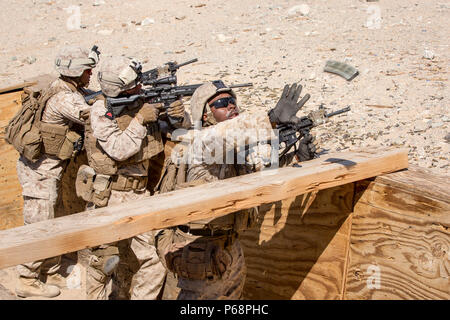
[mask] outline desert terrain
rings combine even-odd
[[[182,62],[195,58],[199,61],[178,70],[178,84],[194,84],[209,80],[221,79],[229,84],[252,82],[254,87],[237,89],[238,103],[242,110],[250,113],[267,111],[275,105],[285,85],[295,82],[304,85],[303,93],[309,93],[312,97],[298,115],[305,115],[322,105],[328,112],[350,106],[351,112],[331,118],[330,122],[313,130],[322,148],[330,152],[393,146],[409,148],[409,162],[432,170],[441,175],[450,174],[450,111],[449,67],[450,63],[449,37],[450,1],[406,0],[391,1],[347,0],[264,1],[246,0],[181,0],[161,1],[129,0],[125,2],[114,0],[1,0],[3,9],[0,13],[2,28],[0,35],[0,87],[7,87],[43,73],[54,73],[53,62],[58,49],[65,45],[78,45],[88,48],[97,45],[103,57],[121,55],[135,57],[144,63],[145,70],[170,61]],[[360,74],[350,81],[322,70],[329,59],[344,62],[356,68]],[[13,268],[0,271],[0,284],[10,290],[14,289]],[[64,290],[59,299],[84,299],[83,289]],[[99,90],[95,68],[90,88]]]

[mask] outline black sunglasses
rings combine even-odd
[[[236,105],[236,99],[233,97],[227,97],[216,100],[212,105],[216,108],[220,108],[227,107],[229,103],[230,104]]]

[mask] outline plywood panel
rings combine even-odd
[[[450,186],[448,180],[443,180],[442,177],[411,170],[378,177],[373,181],[358,182],[356,187],[359,191],[357,195],[358,201],[354,209],[346,287],[345,299],[450,299]]]
[[[343,279],[345,267],[346,253],[349,241],[350,215],[352,209],[353,183],[320,191],[317,195],[307,194],[281,201],[268,205],[261,206],[261,218],[256,227],[243,233],[242,240],[248,271],[244,292],[245,299],[341,299],[343,290]]]
[[[0,95],[0,230],[19,226],[23,224],[22,210],[23,202],[21,194],[21,188],[17,178],[16,167],[16,162],[19,156],[16,150],[4,140],[4,130],[10,119],[15,115],[21,104],[21,91],[20,91]]]

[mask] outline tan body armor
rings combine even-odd
[[[14,146],[24,157],[33,162],[38,160],[41,154],[45,154],[57,157],[62,160],[68,159],[74,156],[77,151],[75,145],[82,145],[81,135],[75,131],[68,125],[46,123],[41,120],[46,106],[49,100],[57,94],[64,91],[73,93],[77,91],[76,87],[71,83],[56,79],[50,76],[42,76],[34,86],[24,88],[24,91],[21,98],[22,102],[22,108],[9,123],[6,129],[6,140]]]
[[[157,123],[147,125],[147,135],[144,139],[139,152],[131,157],[124,161],[117,161],[110,157],[103,149],[93,134],[89,114],[90,113],[86,112],[81,116],[85,119],[85,146],[88,158],[89,166],[80,167],[77,178],[77,194],[87,201],[92,201],[98,207],[106,206],[111,192],[111,190],[125,191],[134,190],[142,190],[146,188],[147,184],[147,176],[126,176],[117,174],[119,168],[129,165],[140,163],[150,159],[163,151],[163,146],[161,134]],[[115,118],[119,127],[122,131],[126,130],[131,121],[139,110],[139,106],[132,106],[125,108],[121,115]],[[101,99],[105,100],[103,96]]]
[[[220,279],[227,269],[231,266],[233,259],[230,252],[238,234],[242,231],[252,227],[256,221],[258,213],[258,208],[244,209],[221,217],[198,220],[181,226],[164,230],[157,238],[157,249],[167,268],[177,276],[193,280]],[[188,187],[193,187],[209,182],[205,180],[195,180],[181,183],[180,177],[185,177],[187,172],[180,172],[186,170],[184,165],[177,166],[166,157],[163,172],[158,187],[161,193]],[[244,166],[218,165],[229,173],[229,177],[244,173]]]
[[[76,148],[77,145],[81,147],[82,143],[82,138],[81,134],[73,130],[71,125],[67,124],[53,124],[40,121],[40,130],[42,138],[43,152],[44,154],[55,156],[62,160],[65,160],[74,157],[78,150]],[[50,98],[59,93],[65,91],[73,93],[78,91],[77,90],[74,84],[61,80],[56,83],[58,84],[50,87],[44,94],[40,102],[46,105]],[[67,89],[68,86],[70,90]]]

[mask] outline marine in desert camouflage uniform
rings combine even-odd
[[[198,145],[191,143],[186,151],[191,157],[187,166],[186,182],[174,188],[189,186],[220,180],[261,170],[270,164],[273,152],[270,144],[264,143],[273,139],[273,129],[275,124],[289,121],[307,100],[309,96],[297,103],[301,88],[294,85],[286,89],[276,108],[272,109],[269,117],[264,113],[247,114],[239,115],[235,93],[221,82],[211,82],[203,85],[197,89],[191,100],[192,119],[208,129],[189,135],[183,135],[183,139],[197,139]],[[239,239],[239,234],[252,226],[257,217],[257,207],[249,210],[242,210],[219,218],[197,221],[164,231],[158,236],[157,245],[159,253],[163,256],[168,268],[177,278],[178,291],[173,289],[173,280],[168,282],[165,294],[166,298],[189,299],[241,299],[246,275],[246,267],[242,248]],[[221,154],[238,149],[239,145],[236,139],[217,139],[217,137],[226,137],[230,132],[243,139],[240,143],[244,145],[256,145],[245,154],[246,163],[238,164],[236,160],[232,163],[204,161],[205,153],[214,156],[214,152],[222,148]],[[315,144],[310,140],[303,140],[309,155],[303,155],[302,160],[308,160],[314,156]],[[247,134],[252,130],[266,131],[265,135]],[[167,190],[163,183],[174,185],[163,178],[161,189]],[[174,279],[169,272],[168,280]],[[274,152],[278,158],[278,149]],[[236,153],[233,159],[237,159]]]
[[[85,102],[84,96],[92,73],[91,69],[95,67],[99,60],[98,53],[93,51],[89,52],[78,47],[65,47],[58,54],[55,61],[55,66],[60,75],[46,90],[48,99],[45,105],[41,121],[41,132],[43,140],[44,152],[36,162],[31,162],[21,155],[17,162],[17,170],[19,181],[22,187],[22,193],[24,200],[23,211],[24,223],[28,224],[55,218],[55,210],[60,194],[60,180],[69,160],[61,155],[61,144],[67,137],[79,134],[84,122],[80,117],[81,112],[91,107]],[[17,266],[19,280],[16,289],[16,294],[21,297],[37,296],[54,297],[60,294],[59,287],[50,284],[64,285],[63,279],[58,273],[60,266],[60,256]],[[40,280],[46,280],[45,284]],[[78,129],[74,127],[81,125]]]
[[[97,208],[149,197],[150,193],[147,188],[149,165],[150,160],[164,150],[160,129],[157,121],[162,105],[145,103],[139,101],[132,105],[128,105],[118,116],[114,116],[107,107],[107,99],[126,96],[138,93],[141,88],[136,70],[138,62],[130,58],[119,57],[107,60],[101,66],[98,77],[103,94],[93,105],[86,122],[86,148],[89,166],[81,167],[77,179],[77,193]],[[87,276],[87,299],[109,299],[111,276],[116,269],[120,258],[126,256],[119,253],[119,248],[131,251],[137,263],[137,267],[132,277],[130,295],[131,299],[157,299],[163,284],[166,271],[157,254],[154,242],[155,232],[151,231],[120,242],[103,245],[92,249]],[[181,101],[176,101],[169,106],[168,115],[183,119],[180,127],[190,127],[190,119]]]

